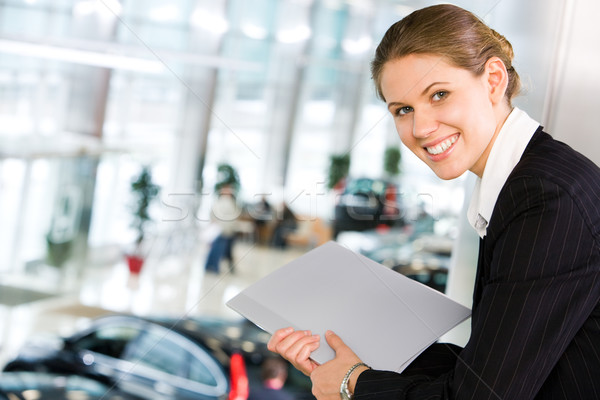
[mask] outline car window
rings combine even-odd
[[[187,356],[187,352],[167,336],[158,334],[158,332],[150,330],[143,333],[127,352],[126,359],[136,364],[144,365],[171,375],[182,376]]]
[[[153,379],[169,379],[170,384],[174,386],[191,388],[211,396],[217,397],[225,393],[228,387],[227,377],[218,362],[201,346],[173,331],[152,324],[137,338],[129,345],[122,359],[133,364],[131,373]]]
[[[188,379],[196,382],[212,386],[216,386],[217,384],[215,377],[208,368],[204,365],[202,361],[195,357],[190,354],[189,364]]]
[[[122,325],[112,325],[114,326],[101,327],[91,333],[80,338],[73,343],[74,348],[81,350],[88,350],[110,356],[116,358],[120,357],[128,343],[140,334],[140,330],[134,327]]]

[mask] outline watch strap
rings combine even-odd
[[[362,362],[359,362],[350,367],[343,378],[340,388],[340,396],[342,400],[352,400],[353,396],[350,392],[348,386],[348,382],[353,372],[360,366],[364,366],[370,369],[368,365]]]

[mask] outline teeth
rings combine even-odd
[[[455,143],[458,138],[457,134],[433,147],[427,147],[426,150],[427,150],[429,154],[435,155],[440,154],[447,150],[449,148]]]

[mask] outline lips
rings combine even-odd
[[[434,155],[438,155],[444,152],[452,146],[458,139],[458,135],[454,135],[432,146],[429,146],[425,147],[425,148],[429,154]]]

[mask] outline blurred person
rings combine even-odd
[[[470,339],[464,348],[440,343],[432,344],[401,373],[371,369],[333,332],[327,331],[324,338],[336,353],[333,359],[321,365],[311,360],[310,353],[319,347],[319,336],[307,331],[282,328],[271,337],[268,346],[310,377],[316,399],[478,399],[600,399],[600,179],[600,168],[565,144],[555,140],[534,120],[510,102],[520,89],[519,77],[513,65],[513,50],[507,39],[490,28],[472,13],[453,5],[443,4],[417,10],[390,27],[378,47],[372,65],[372,74],[379,95],[386,103],[402,142],[442,179],[455,179],[470,170],[477,178],[467,217],[481,238],[473,299]]]
[[[236,224],[241,212],[237,205],[235,196],[235,192],[232,186],[226,185],[220,189],[216,200],[211,209],[211,220],[217,227],[219,232],[215,239],[212,241],[205,265],[205,271],[210,272],[219,273],[221,260],[226,259],[229,263],[229,270],[234,273],[234,267],[232,251],[236,233]]]
[[[291,233],[295,232],[298,226],[298,220],[296,216],[289,207],[286,202],[282,202],[279,209],[276,213],[277,218],[273,232],[271,242],[274,247],[283,249],[287,247],[287,236]]]
[[[267,243],[267,229],[268,225],[273,219],[273,210],[271,205],[268,201],[266,195],[262,195],[258,203],[255,204],[252,215],[256,229],[257,239],[258,243],[263,244]]]
[[[265,359],[261,366],[261,377],[262,385],[259,387],[251,387],[248,400],[293,400],[294,396],[283,388],[289,374],[287,370],[288,366],[286,361],[280,358],[271,357]]]

